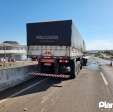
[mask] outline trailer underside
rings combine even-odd
[[[66,78],[75,78],[75,63],[74,59],[71,59],[67,57],[68,58],[64,57],[66,58],[59,58],[61,59],[57,58],[57,59],[50,57],[43,57],[38,60],[39,61],[38,66],[38,72],[32,73],[30,73],[34,76],[40,76],[51,77]]]

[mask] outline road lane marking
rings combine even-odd
[[[13,97],[22,93],[26,91],[39,84],[48,79],[47,77],[46,79],[40,80],[41,81],[34,83],[36,84],[31,85],[26,88],[25,88],[18,92],[11,95],[10,97]]]
[[[106,86],[108,86],[108,82],[105,77],[103,73],[101,71],[100,73],[102,78]]]
[[[46,79],[40,80],[40,81],[35,83],[35,84],[29,86],[21,90],[20,91],[13,94],[7,98],[6,98],[2,100],[0,100],[0,104],[6,101],[10,98],[20,94],[26,91],[39,84],[48,79],[47,77]]]

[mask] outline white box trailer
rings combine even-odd
[[[80,56],[85,49],[85,45],[84,41],[81,37],[80,33],[79,32],[74,25],[72,21],[73,20],[65,20],[61,21],[54,21],[46,22],[32,23],[28,23],[27,26],[27,39],[28,53],[28,57],[32,58],[33,60],[36,59],[39,61],[40,71],[37,75],[43,76],[62,77],[75,77],[75,63],[73,57]],[[66,69],[62,71],[63,68],[65,68]],[[46,70],[48,71],[43,71]],[[34,74],[36,75],[36,73]],[[63,72],[64,71],[66,72]]]

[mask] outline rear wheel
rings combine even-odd
[[[56,68],[58,73],[58,74],[62,74],[69,75],[69,79],[74,79],[75,77],[75,64],[74,60],[69,60],[69,62],[67,63],[59,63]],[[58,68],[58,69],[57,70],[57,68]]]
[[[74,60],[70,60],[70,64],[71,70],[70,75],[70,79],[74,79],[76,77],[75,72],[75,64]]]

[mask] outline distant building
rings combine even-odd
[[[19,43],[15,41],[4,41],[4,42],[0,44],[0,58],[5,58],[7,60],[10,58],[14,58],[16,60],[20,61],[21,60],[25,60],[27,56],[27,50],[25,49],[27,49],[25,45],[19,45]]]

